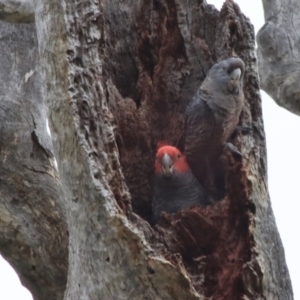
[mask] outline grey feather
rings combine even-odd
[[[209,71],[205,79],[186,110],[185,119],[185,132],[184,151],[188,162],[196,178],[205,186],[212,183],[214,175],[214,168],[218,161],[229,139],[236,127],[238,123],[244,100],[243,89],[243,78],[245,70],[244,62],[241,59],[233,57],[215,64]]]

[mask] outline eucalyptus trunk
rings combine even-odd
[[[43,0],[15,2],[1,0],[1,18],[8,22],[0,22],[2,54],[0,59],[1,93],[1,106],[0,245],[0,252],[12,265],[35,299],[231,299],[294,299],[281,241],[276,226],[268,194],[265,134],[263,126],[253,27],[236,4],[228,0],[220,11],[200,0],[155,0],[151,1],[71,0]],[[244,81],[245,100],[239,124],[251,128],[246,134],[238,133],[231,140],[244,157],[239,158],[226,151],[222,158],[226,167],[226,190],[224,199],[206,208],[195,207],[171,216],[165,215],[162,222],[155,227],[150,226],[155,154],[157,142],[163,141],[176,145],[182,136],[184,111],[214,62],[236,55],[245,61],[246,71]],[[46,114],[49,121],[52,136],[47,133]]]

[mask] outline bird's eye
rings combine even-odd
[[[178,154],[177,157],[177,159],[181,158],[181,154]]]

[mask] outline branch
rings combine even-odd
[[[263,0],[266,24],[260,30],[257,35],[258,52],[258,63],[261,87],[264,90],[275,100],[277,104],[300,116],[300,88],[299,84],[300,68],[300,37],[299,33],[300,27],[300,10],[298,0],[289,0],[288,2],[280,0]]]

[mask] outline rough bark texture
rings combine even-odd
[[[34,103],[41,106],[19,106],[22,116],[31,115],[36,107],[41,107],[39,118],[45,117],[42,99],[47,99],[49,120],[60,179],[49,162],[52,158],[44,123],[34,121],[28,117],[26,134],[22,130],[22,146],[13,138],[19,129],[3,122],[2,133],[10,137],[1,150],[1,164],[8,169],[1,176],[1,195],[6,189],[8,195],[1,197],[1,221],[8,220],[1,228],[0,249],[13,264],[36,299],[49,299],[53,286],[57,283],[57,293],[53,299],[63,299],[62,290],[67,280],[64,299],[271,299],[293,299],[289,276],[279,235],[277,231],[267,191],[266,154],[254,45],[253,27],[235,4],[228,0],[220,13],[210,5],[197,0],[111,1],[35,0],[35,17],[40,64],[43,68],[42,76],[32,77],[41,97],[35,97],[34,88],[27,96],[24,80],[20,103]],[[183,134],[183,112],[214,62],[235,55],[243,59],[246,66],[244,85],[245,102],[239,124],[252,127],[252,133],[245,135],[237,134],[232,141],[244,155],[242,159],[234,158],[228,151],[222,156],[226,167],[226,197],[216,204],[206,208],[195,207],[172,216],[166,215],[156,229],[149,226],[154,172],[153,167],[157,141],[166,141],[175,145]],[[42,175],[32,177],[36,185],[30,184],[30,194],[19,193],[17,203],[10,200],[20,181],[26,189],[30,178],[18,165],[17,158],[30,160],[30,150],[44,169]],[[10,100],[19,86],[4,78],[3,97]],[[35,266],[29,272],[31,252],[23,254],[21,246],[29,244],[36,256]],[[17,236],[5,234],[11,223],[15,229],[19,223],[23,223]],[[17,41],[18,47],[28,54],[35,43],[23,45]],[[31,285],[33,275],[36,283],[47,294],[47,298]],[[32,69],[37,60],[28,59],[22,63]],[[34,25],[28,25],[30,29],[24,36],[34,38]],[[21,64],[12,64],[12,70],[22,70]],[[7,32],[18,25],[4,24]],[[67,248],[66,222],[69,230],[69,247]],[[1,75],[5,77],[10,70],[1,68]],[[12,54],[16,48],[6,49],[7,56]],[[68,275],[66,261],[67,249],[69,254]],[[40,124],[41,132],[35,129],[34,124]],[[27,78],[26,72],[15,78]],[[40,182],[44,177],[54,182]],[[61,243],[51,247],[60,238]],[[3,118],[13,119],[6,113]],[[8,178],[20,178],[13,182]]]
[[[267,92],[276,102],[279,105],[300,116],[300,89],[299,84],[300,62],[300,38],[299,34],[300,22],[300,3],[296,0],[289,0],[285,1],[279,0],[262,0],[263,4],[265,17],[265,25],[260,30],[257,35],[258,52],[259,72],[261,83],[261,88]]]
[[[46,130],[46,109],[42,87],[43,83],[38,54],[36,33],[34,24],[17,24],[0,22],[1,47],[0,72],[0,87],[1,91],[0,114],[1,145],[0,154],[0,252],[16,270],[22,282],[32,293],[35,299],[62,299],[67,281],[68,255],[68,244],[66,216],[63,204],[64,200],[63,193],[57,171],[54,166],[54,159],[51,138]]]
[[[12,0],[9,1],[5,0],[0,0],[0,19],[4,21],[18,23],[30,23],[34,22],[34,5],[33,1],[29,0],[20,0],[22,1]]]

